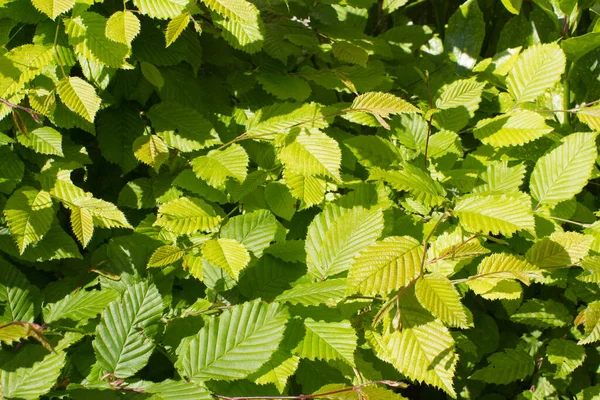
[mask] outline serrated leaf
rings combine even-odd
[[[124,44],[129,45],[139,33],[141,28],[139,20],[135,15],[135,14],[129,11],[118,11],[111,15],[111,16],[107,21],[105,31],[106,37],[116,42],[124,43]]]
[[[255,113],[253,118],[248,119],[246,126],[246,131],[245,135],[249,137],[256,137],[265,138],[272,137],[278,133],[286,133],[291,129],[300,125],[307,129],[316,129],[328,127],[328,123],[324,117],[323,106],[317,103],[307,103],[300,105],[296,103],[278,103],[271,106],[265,107],[259,110]]]
[[[513,321],[529,325],[540,328],[562,327],[569,323],[570,323],[571,317],[569,310],[562,304],[553,300],[530,299],[521,306],[517,312],[510,316]]]
[[[227,381],[244,378],[259,369],[264,363],[268,361],[276,350],[283,337],[283,333],[289,316],[287,309],[278,303],[263,304],[258,300],[237,305],[224,311],[221,316],[209,320],[204,328],[196,335],[180,350],[178,359],[175,365],[182,374],[194,382],[202,382],[210,379]]]
[[[265,187],[264,195],[265,197],[265,201],[273,213],[279,217],[289,221],[294,215],[296,211],[297,202],[292,195],[289,189],[283,183],[277,182],[269,182]]]
[[[93,221],[93,217],[90,211],[84,208],[75,207],[71,210],[70,221],[72,230],[76,237],[85,249],[88,245],[93,235],[94,229]]]
[[[338,60],[352,64],[357,64],[365,67],[368,61],[369,55],[365,49],[350,42],[344,41],[337,41],[332,44],[332,53]]]
[[[167,26],[165,33],[166,47],[169,47],[181,34],[185,28],[189,25],[190,17],[189,13],[184,13],[170,20]]]
[[[298,102],[301,102],[307,99],[311,93],[311,86],[303,79],[294,75],[286,75],[270,73],[261,73],[256,76],[256,78],[266,92],[270,93],[282,100],[292,99]]]
[[[565,69],[566,60],[563,52],[559,45],[555,43],[534,45],[523,51],[508,76],[507,81],[508,91],[514,98],[517,104],[534,100],[553,86],[559,80]]]
[[[513,233],[519,230],[525,230],[532,231],[534,228],[534,220],[531,207],[531,200],[528,195],[521,193],[509,194],[474,194],[465,196],[458,201],[453,212],[460,218],[460,223],[472,232],[480,232],[496,234],[500,233],[506,235]]]
[[[232,178],[242,183],[246,178],[249,159],[245,149],[238,144],[234,144],[222,150],[212,150],[207,155],[194,158],[191,162],[194,173],[210,185],[218,189],[223,188],[228,178]]]
[[[101,101],[95,91],[94,87],[79,77],[64,77],[59,83],[57,87],[57,91],[62,102],[72,111],[83,117],[90,122],[93,122],[96,115],[99,109]]]
[[[491,145],[495,147],[501,147],[521,145],[537,139],[553,131],[553,129],[546,124],[544,118],[536,112],[524,110],[518,110],[492,118],[479,121],[473,132],[474,136],[485,144]]]
[[[586,107],[582,108],[577,111],[577,116],[581,122],[585,123],[591,128],[596,131],[600,130],[600,105],[594,105],[596,106]]]
[[[158,248],[153,252],[148,262],[148,268],[153,267],[157,267],[166,266],[171,264],[179,260],[184,257],[185,251],[176,246],[170,245],[166,245]]]
[[[157,400],[209,400],[214,399],[207,389],[201,386],[181,380],[171,380],[170,379],[160,382],[152,383],[144,388],[144,393],[152,394]]]
[[[55,20],[57,16],[71,9],[75,4],[75,0],[32,0],[33,6],[39,11],[47,15],[51,19]]]
[[[326,278],[348,270],[353,259],[360,251],[375,242],[383,230],[383,215],[381,209],[368,210],[361,207],[355,207],[350,210],[333,205],[329,205],[309,224],[306,242],[308,272],[313,278],[322,280]]]
[[[420,111],[411,104],[404,100],[390,93],[376,92],[369,92],[356,97],[349,108],[347,109],[348,113],[344,115],[344,118],[360,124],[370,125],[368,117],[365,121],[366,114],[371,114],[385,129],[390,129],[385,120],[391,116],[404,113],[416,113]]]
[[[415,288],[415,294],[421,305],[437,317],[447,324],[454,327],[467,328],[473,325],[471,320],[470,322],[465,308],[460,301],[460,297],[458,292],[454,287],[451,281],[447,277],[433,274],[431,275],[427,274],[417,281]]]
[[[163,87],[165,82],[163,77],[159,69],[154,65],[144,61],[140,62],[140,68],[143,75],[148,81],[159,89]]]
[[[485,183],[475,187],[472,190],[473,193],[494,192],[500,193],[511,192],[519,192],[519,189],[523,182],[526,170],[525,164],[519,164],[511,167],[507,161],[501,161],[499,162],[493,162],[487,165],[486,171],[481,174],[480,177]]]
[[[584,363],[586,357],[585,348],[576,344],[574,341],[561,339],[552,339],[547,347],[546,352],[548,360],[551,364],[556,365],[556,371],[554,375],[556,379],[564,379],[576,369]]]
[[[390,141],[378,136],[359,135],[350,138],[343,141],[344,145],[349,148],[361,164],[368,168],[373,167],[388,168],[394,164],[399,163],[402,159],[400,152]]]
[[[250,256],[248,251],[244,245],[233,239],[222,238],[220,239],[215,239],[204,242],[202,246],[202,258],[207,261],[219,267],[229,274],[233,279],[238,280],[240,272],[247,266],[250,260]]]
[[[303,208],[307,208],[322,202],[326,191],[326,181],[320,178],[311,176],[305,176],[284,170],[284,180],[286,185],[290,190],[291,195],[297,199],[301,200]]]
[[[511,382],[523,380],[533,374],[534,370],[534,360],[529,354],[521,350],[507,349],[503,352],[499,353],[495,353],[488,357],[489,365],[476,371],[471,375],[470,379],[479,380],[489,383],[500,384],[507,384]]]
[[[388,237],[363,249],[355,259],[349,270],[347,294],[361,293],[368,296],[380,294],[385,297],[394,290],[402,288],[419,275],[423,252],[423,247],[420,242],[409,236]]]
[[[220,223],[222,219],[214,208],[203,200],[198,198],[182,197],[163,204],[159,207],[157,219],[155,225],[163,227],[177,234],[181,235],[194,233],[200,231],[210,232],[214,230]]]
[[[575,320],[575,326],[584,325],[584,332],[583,337],[579,340],[577,344],[580,345],[588,344],[596,342],[600,339],[600,302],[594,301],[589,303],[587,307],[579,313]]]
[[[340,172],[341,162],[341,151],[337,142],[333,139],[319,131],[315,132],[308,132],[304,131],[297,135],[289,135],[286,139],[285,146],[279,151],[278,156],[285,168],[290,172],[304,176],[318,176],[329,177],[337,180],[341,180]]]
[[[437,320],[433,319],[429,313],[422,308],[412,293],[407,293],[402,297],[401,308],[401,320],[402,330],[396,330],[381,336],[374,332],[368,332],[367,336],[372,348],[376,349],[377,356],[383,360],[390,363],[404,375],[416,381],[423,382],[441,389],[452,396],[456,397],[453,380],[458,359],[453,338],[447,328]]]
[[[369,180],[376,180],[381,179],[390,184],[395,190],[402,191],[407,191],[413,195],[417,200],[429,205],[440,205],[445,199],[446,192],[442,185],[431,177],[429,173],[411,164],[404,163],[401,170],[384,170],[373,168],[370,173]]]
[[[571,199],[582,190],[590,178],[597,155],[597,148],[595,143],[596,133],[586,132],[578,132],[565,137],[561,145],[546,154],[538,160],[532,173],[530,183],[531,196],[538,201],[537,205],[544,204],[556,204],[562,201]]]
[[[168,160],[169,156],[169,150],[165,142],[158,135],[145,135],[137,138],[133,143],[133,153],[138,160],[152,167],[156,170],[158,170],[162,164]]]
[[[344,297],[346,288],[346,278],[341,279],[332,279],[311,283],[299,284],[277,296],[276,300],[282,302],[287,302],[291,304],[313,305],[326,304],[334,304]]]
[[[115,300],[119,296],[117,291],[106,289],[101,290],[95,290],[89,291],[85,290],[81,290],[73,294],[68,294],[60,300],[54,303],[47,304],[43,311],[45,323],[50,324],[65,319],[74,321],[78,323],[83,322],[95,317],[103,311],[109,303]]]
[[[451,83],[443,87],[440,94],[435,98],[435,106],[441,111],[434,114],[432,122],[444,129],[457,132],[466,126],[468,122],[474,115],[481,101],[481,97],[485,84],[472,79],[462,79]]]
[[[4,214],[6,221],[19,249],[21,255],[28,246],[41,240],[46,233],[50,230],[54,217],[54,210],[51,195],[45,191],[39,191],[34,188],[26,186],[21,188],[12,194],[10,198],[8,199],[4,208]]]
[[[266,249],[275,238],[278,228],[278,224],[276,219],[269,211],[263,210],[258,210],[253,212],[231,218],[220,230],[220,237],[233,239],[240,243],[254,254],[257,258],[261,257],[264,249]]]
[[[554,232],[550,237],[546,237],[535,243],[527,252],[526,257],[529,262],[536,265],[539,268],[548,268],[565,267],[579,263],[583,257],[587,254],[593,241],[593,237],[575,232]]]
[[[39,296],[35,287],[31,285],[23,273],[11,264],[0,258],[0,265],[2,272],[0,275],[0,303],[4,303],[4,311],[0,319],[0,323],[4,323],[16,321],[21,321],[32,322],[36,314],[34,301],[35,296]]]
[[[33,131],[28,132],[28,136],[20,135],[17,138],[20,143],[30,148],[40,154],[64,156],[62,148],[62,135],[54,129],[46,126],[32,130]]]
[[[145,330],[162,316],[163,303],[158,289],[153,285],[141,282],[127,288],[122,298],[111,302],[103,312],[100,323],[96,326],[96,336],[93,345],[99,366],[105,373],[109,373],[118,378],[126,378],[136,373],[147,363],[155,344],[146,335]]]
[[[213,14],[213,23],[218,27],[222,29],[222,37],[233,47],[250,54],[256,53],[262,49],[264,43],[265,29],[262,19],[258,18],[250,22],[242,20],[233,19],[221,19],[217,16]]]
[[[484,16],[479,6],[477,1],[470,0],[464,2],[448,20],[448,27],[445,34],[444,43],[444,49],[450,53],[450,58],[457,63],[457,72],[459,68],[471,70],[475,65],[483,43],[485,34],[485,23]]]
[[[316,321],[311,318],[304,319],[304,326],[306,330],[304,337],[293,351],[302,358],[329,360],[341,360],[355,367],[354,357],[357,343],[357,337],[354,329],[351,325],[349,321],[335,322]]]
[[[146,15],[152,18],[165,19],[174,18],[181,14],[183,10],[188,3],[187,0],[134,0],[133,2],[136,7],[140,10],[142,14]]]
[[[249,379],[260,385],[264,385],[272,383],[276,386],[280,393],[283,393],[287,384],[289,377],[292,376],[297,369],[300,361],[300,357],[281,351],[276,351],[269,361],[262,366],[257,372],[252,375]]]
[[[251,3],[245,0],[201,0],[205,5],[212,10],[229,19],[251,22],[255,22],[258,17],[259,13],[257,8]]]

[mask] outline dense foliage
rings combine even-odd
[[[597,131],[600,126],[600,2],[589,0],[429,0],[131,0],[0,0],[0,397],[12,399],[58,398],[85,399],[200,399],[330,393],[333,399],[465,398],[588,399],[600,397],[600,346],[600,212]]]

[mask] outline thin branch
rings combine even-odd
[[[233,397],[215,394],[212,395],[217,399],[226,400],[280,400],[295,399],[299,400],[316,399],[333,395],[353,391],[358,391],[363,387],[375,384],[382,384],[391,387],[406,387],[405,383],[387,380],[378,380],[360,384],[350,387],[328,392],[293,396],[249,396]]]
[[[560,221],[577,225],[587,228],[592,226],[592,224],[587,223],[583,223],[562,218],[559,217],[549,216],[549,218]]]

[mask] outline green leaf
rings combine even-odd
[[[166,47],[169,47],[181,34],[185,28],[189,25],[190,17],[189,13],[184,13],[174,18],[168,23],[165,34],[166,43]]]
[[[289,189],[283,183],[277,182],[271,182],[266,185],[264,193],[266,203],[273,213],[277,216],[286,220],[290,221],[296,212],[297,202],[292,195]]]
[[[324,117],[323,108],[320,104],[314,103],[307,103],[300,105],[296,103],[278,103],[271,106],[265,107],[257,111],[246,123],[246,131],[245,135],[250,138],[253,137],[268,138],[277,133],[286,133],[291,129],[300,125],[309,130],[313,128],[317,129],[327,127],[328,123]]]
[[[553,129],[546,124],[544,118],[536,112],[521,110],[515,111],[492,118],[479,121],[473,132],[474,136],[485,144],[491,145],[495,147],[500,147],[521,145],[535,140],[553,131]]]
[[[66,362],[66,354],[65,350],[70,344],[79,339],[82,335],[75,333],[66,333],[64,337],[54,346],[55,352],[50,352],[42,346],[28,345],[14,357],[3,363],[0,373],[0,381],[2,384],[3,396],[7,398],[32,400],[37,399],[50,391],[55,384]]]
[[[517,193],[522,185],[526,170],[525,164],[520,164],[513,166],[509,166],[509,162],[505,161],[492,162],[487,165],[486,171],[482,173],[480,177],[485,183],[475,187],[472,190],[473,193],[490,193],[494,192],[499,193],[512,192]]]
[[[276,351],[269,361],[262,366],[257,372],[252,375],[249,379],[260,385],[265,385],[271,383],[275,384],[280,393],[283,393],[287,384],[289,377],[292,376],[298,367],[300,359],[299,357],[282,351]]]
[[[535,45],[527,49],[523,52],[510,72],[507,79],[508,92],[513,96],[517,104],[532,101],[537,98],[559,81],[561,76],[565,70],[565,56],[559,45],[555,43],[546,43],[548,44]]]
[[[510,12],[517,15],[521,12],[520,11],[522,4],[522,0],[501,0],[506,9]]]
[[[336,304],[340,299],[344,297],[346,289],[346,278],[341,279],[332,279],[311,283],[299,284],[277,296],[276,300],[282,302],[287,302],[291,304],[313,305],[326,304]]]
[[[0,149],[0,193],[10,194],[21,181],[24,174],[24,165],[20,158],[7,146],[2,146]]]
[[[261,50],[263,46],[265,33],[265,28],[262,19],[256,19],[250,22],[236,19],[221,19],[214,15],[213,16],[213,23],[218,27],[222,29],[222,37],[233,47],[250,54],[253,54]]]
[[[347,110],[346,118],[353,122],[363,124],[365,113],[372,114],[385,129],[390,129],[384,119],[388,118],[392,115],[407,113],[416,113],[420,111],[411,104],[404,100],[390,93],[376,92],[370,92],[357,96],[354,100],[351,105]]]
[[[526,256],[527,260],[539,268],[548,268],[565,267],[579,263],[587,254],[593,241],[593,237],[575,232],[555,232],[549,237],[545,237],[538,241],[527,251]]]
[[[144,77],[148,81],[159,89],[163,87],[165,82],[163,77],[159,69],[154,65],[144,61],[143,60],[140,64],[141,71]]]
[[[483,381],[487,383],[502,384],[523,380],[530,376],[534,371],[534,360],[529,354],[521,350],[507,349],[500,353],[495,353],[488,357],[489,365],[476,371],[471,375],[470,379],[479,380]]]
[[[582,108],[577,111],[577,116],[581,122],[585,123],[591,128],[596,131],[600,130],[600,105],[594,105],[596,106],[586,107]]]
[[[211,123],[197,110],[173,102],[165,101],[155,105],[149,110],[147,114],[157,134],[170,146],[184,152],[188,152],[205,148],[220,143]]]
[[[358,135],[347,139],[343,142],[352,152],[361,164],[368,168],[373,167],[388,168],[393,165],[399,163],[402,159],[400,152],[390,141],[377,136]]]
[[[405,163],[402,170],[391,170],[387,171],[378,169],[372,169],[368,180],[374,180],[381,179],[390,184],[395,190],[402,191],[407,191],[413,195],[417,200],[429,205],[440,205],[445,199],[446,192],[441,184],[437,181],[433,180],[429,173],[411,164]]]
[[[365,49],[350,42],[344,41],[337,41],[332,44],[332,53],[335,57],[341,61],[346,62],[352,64],[357,64],[365,67],[368,61],[369,55]]]
[[[385,297],[390,293],[407,285],[419,275],[423,252],[423,247],[420,242],[409,236],[388,237],[363,249],[355,259],[349,270],[347,294],[361,293],[368,296],[380,295]]]
[[[483,15],[476,0],[468,0],[458,8],[448,21],[448,27],[445,33],[444,44],[444,49],[450,53],[450,58],[457,63],[457,66],[469,70],[474,68],[483,43],[485,34],[485,23]]]
[[[133,3],[139,10],[143,14],[152,18],[165,19],[174,18],[181,14],[183,10],[188,3],[186,0],[134,0]]]
[[[253,22],[257,20],[259,13],[256,7],[251,3],[245,0],[202,0],[203,3],[210,9],[226,18],[241,21]]]
[[[57,87],[57,91],[62,101],[69,109],[92,123],[99,109],[101,101],[92,85],[77,77],[66,77],[61,80]]]
[[[105,34],[108,39],[130,46],[132,42],[139,33],[141,26],[138,18],[130,11],[117,11],[106,21]]]
[[[570,61],[575,62],[600,46],[600,33],[596,32],[591,32],[578,36],[569,38],[560,42],[561,47]]]
[[[28,134],[28,136],[20,135],[17,138],[20,143],[32,149],[36,152],[41,154],[64,156],[62,148],[62,135],[54,129],[50,127],[43,127],[32,130]]]
[[[132,107],[122,107],[106,109],[99,112],[96,121],[96,128],[99,146],[103,157],[110,162],[119,165],[125,174],[129,172],[140,164],[133,152],[133,145],[136,139],[144,134],[145,125],[138,112]]]
[[[326,181],[320,178],[311,176],[305,176],[284,170],[284,180],[289,189],[292,196],[302,201],[301,209],[310,207],[314,205],[322,202],[326,191]]]
[[[479,107],[483,90],[485,84],[472,79],[461,79],[453,82],[443,87],[440,94],[436,96],[435,103],[436,108],[442,111],[434,113],[432,122],[444,129],[457,132],[466,126],[469,120],[472,118]]]
[[[47,191],[39,191],[34,188],[25,186],[21,188],[12,194],[6,203],[4,210],[4,215],[12,235],[16,242],[21,255],[28,246],[41,240],[46,233],[50,230],[54,217],[54,209],[51,196]]]
[[[220,230],[220,237],[234,239],[248,249],[258,258],[262,256],[263,250],[267,248],[274,239],[278,230],[278,224],[276,219],[269,211],[263,210],[258,210],[253,212],[231,218]]]
[[[137,159],[158,171],[161,165],[167,161],[169,157],[169,150],[165,142],[157,135],[145,135],[137,138],[132,145],[134,154]]]
[[[566,136],[563,140],[561,145],[546,154],[538,160],[531,175],[530,186],[532,196],[539,204],[547,204],[552,205],[572,198],[581,191],[590,179],[597,155],[596,141],[596,133],[586,132],[580,132]]]
[[[224,188],[226,182],[228,178],[232,178],[242,183],[246,178],[249,159],[245,149],[238,144],[234,144],[222,150],[212,150],[207,155],[194,158],[191,162],[194,173],[210,185],[218,189]]]
[[[202,258],[207,261],[217,266],[227,272],[233,279],[238,280],[240,272],[247,266],[250,260],[250,256],[245,246],[234,239],[223,238],[221,239],[215,239],[204,242],[202,246]]]
[[[80,290],[73,294],[68,294],[63,298],[57,302],[51,303],[45,306],[43,311],[45,323],[49,324],[66,319],[74,321],[78,323],[85,322],[103,312],[107,305],[118,297],[118,293],[113,290],[104,289],[102,290],[94,290],[90,291],[84,290]]]
[[[519,230],[534,231],[534,220],[531,207],[531,200],[528,195],[521,193],[508,193],[506,194],[474,194],[465,196],[458,200],[454,209],[454,213],[458,216],[462,225],[472,232],[479,232],[508,235]]]
[[[539,328],[562,327],[570,323],[572,318],[568,309],[562,304],[553,300],[530,299],[521,306],[517,312],[511,315],[511,319],[516,322],[530,325]]]
[[[263,72],[257,75],[256,78],[266,92],[270,93],[282,100],[292,99],[298,102],[301,102],[307,99],[311,93],[311,88],[305,80],[295,75],[286,75]]]
[[[84,248],[88,245],[93,235],[94,229],[93,221],[93,217],[90,211],[84,208],[74,207],[71,211],[70,221],[73,232],[77,238]]]
[[[109,373],[118,378],[126,378],[134,374],[146,365],[154,347],[154,343],[147,336],[147,328],[162,316],[163,304],[162,299],[157,288],[153,285],[141,282],[127,288],[121,299],[115,300],[107,306],[102,314],[100,323],[96,326],[96,337],[93,344],[98,363],[103,372]]]
[[[311,318],[304,319],[304,326],[306,331],[304,336],[293,352],[303,358],[329,360],[341,360],[354,367],[355,366],[354,355],[357,343],[357,337],[354,329],[351,325],[349,321],[335,322],[316,321]]]
[[[322,280],[348,270],[353,259],[360,251],[375,242],[383,230],[383,215],[381,209],[368,210],[361,207],[355,207],[351,209],[342,208],[331,204],[323,210],[320,214],[316,216],[309,226],[306,241],[306,247],[308,272],[313,278]]]
[[[556,366],[556,371],[554,377],[557,379],[562,379],[566,378],[585,361],[586,355],[584,347],[577,345],[574,341],[561,339],[554,339],[550,341],[546,350],[547,358],[550,363]]]
[[[304,176],[316,176],[329,177],[337,180],[341,180],[340,172],[341,162],[341,151],[337,142],[320,131],[312,132],[302,131],[302,133],[295,135],[288,135],[286,139],[285,146],[279,151],[278,156],[285,168],[290,172]]]
[[[443,390],[452,397],[456,396],[453,380],[458,359],[453,338],[447,328],[437,320],[433,319],[429,313],[422,308],[412,293],[408,293],[402,296],[401,309],[401,329],[382,335],[368,330],[366,337],[379,358],[390,363],[404,375],[414,380],[428,384]]]
[[[85,12],[65,21],[66,31],[69,37],[69,42],[78,56],[98,64],[113,68],[122,68],[127,66],[125,59],[130,55],[130,49],[128,45],[118,42],[113,41],[106,36],[106,31],[107,19],[101,15],[93,12]]]
[[[61,14],[70,10],[75,4],[75,0],[32,0],[33,6],[39,11],[47,15],[51,19],[55,20],[57,16]]]
[[[182,197],[162,204],[159,208],[157,219],[155,225],[163,227],[179,235],[190,234],[200,231],[210,232],[215,230],[221,222],[222,217],[218,215],[216,209],[200,198]]]
[[[575,325],[576,327],[583,323],[584,325],[584,332],[583,337],[579,340],[577,344],[580,345],[588,344],[596,342],[600,339],[600,302],[594,301],[589,303],[587,307],[579,313],[575,320]]]
[[[158,400],[211,400],[213,398],[206,388],[181,380],[177,381],[168,379],[162,382],[152,383],[144,388],[144,393],[148,393],[153,395],[152,397]]]
[[[183,258],[186,252],[182,250],[179,247],[171,245],[166,245],[158,248],[153,252],[148,262],[148,268],[153,267],[158,267],[167,266]]]
[[[458,292],[449,279],[443,276],[433,274],[431,275],[427,274],[417,281],[415,288],[415,294],[421,305],[437,317],[450,326],[464,328],[468,328],[472,325],[465,308],[460,301],[460,297]]]
[[[34,302],[35,296],[39,296],[35,287],[31,285],[25,276],[16,268],[11,264],[0,258],[0,264],[2,271],[0,275],[0,303],[4,303],[4,310],[3,314],[0,318],[0,322],[4,323],[16,321],[23,321],[32,322],[37,314],[36,307]]]
[[[284,331],[289,315],[287,309],[278,303],[265,304],[258,301],[253,301],[238,305],[226,310],[218,317],[208,320],[206,325],[180,349],[176,367],[184,376],[195,382],[202,382],[210,379],[227,381],[244,378],[256,371],[272,357],[282,339]]]

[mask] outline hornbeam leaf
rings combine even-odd
[[[207,155],[194,158],[191,162],[194,173],[200,178],[204,180],[210,185],[218,189],[224,187],[228,178],[233,178],[239,182],[243,182],[247,175],[247,171],[249,160],[248,156],[244,148],[237,144],[234,144],[222,150],[212,150]]]
[[[584,332],[583,337],[579,340],[577,344],[580,345],[588,344],[596,342],[600,339],[600,302],[594,301],[589,303],[587,307],[579,313],[575,320],[575,326],[584,325]]]
[[[530,299],[526,302],[514,313],[510,317],[513,321],[529,325],[540,328],[558,327],[562,327],[570,323],[572,319],[570,312],[563,304],[553,300]]]
[[[169,159],[169,149],[163,139],[156,135],[145,135],[137,138],[133,143],[133,153],[138,160],[152,167],[158,171],[161,165]]]
[[[368,296],[380,294],[385,297],[394,290],[402,288],[419,275],[423,252],[423,247],[420,242],[408,236],[388,237],[381,241],[373,244],[362,250],[356,258],[349,270],[347,294],[361,293]]]
[[[174,18],[168,23],[165,34],[166,43],[166,47],[169,47],[181,34],[185,28],[189,25],[190,17],[189,13],[184,13]]]
[[[235,20],[244,21],[251,23],[257,20],[259,13],[258,9],[251,2],[244,0],[201,0],[207,7],[226,18]]]
[[[583,364],[586,357],[585,348],[576,344],[574,341],[562,339],[552,339],[548,345],[546,351],[548,360],[551,364],[556,365],[556,371],[554,375],[556,379],[563,379],[569,376],[569,374]]]
[[[465,196],[458,201],[455,207],[454,212],[459,218],[462,225],[472,232],[482,232],[496,234],[500,233],[506,235],[513,233],[519,230],[525,230],[532,231],[534,228],[534,220],[531,207],[531,200],[527,194],[521,193],[507,194],[474,194]]]
[[[534,100],[555,84],[559,80],[565,69],[566,59],[564,53],[561,48],[557,43],[548,43],[546,44],[534,45],[523,51],[508,76],[507,81],[508,91],[515,99],[517,103],[529,102]]]
[[[287,302],[291,304],[314,305],[335,303],[343,298],[346,288],[346,278],[340,279],[331,279],[311,283],[299,284],[277,296],[276,300],[282,302]]]
[[[484,16],[479,6],[477,1],[470,0],[464,2],[448,20],[448,27],[445,34],[444,43],[444,49],[450,53],[450,58],[457,63],[457,70],[464,69],[471,70],[475,65],[483,43],[485,34],[485,23]]]
[[[445,199],[446,191],[440,183],[432,178],[428,172],[413,165],[404,163],[402,170],[382,170],[377,168],[373,168],[370,173],[369,180],[381,179],[390,184],[390,186],[399,191],[407,191],[414,195],[416,199],[430,205],[440,205]]]
[[[289,377],[292,376],[297,369],[300,361],[300,357],[278,350],[274,354],[269,361],[262,366],[257,372],[252,375],[249,379],[260,385],[263,385],[273,383],[281,393],[283,393],[287,384]]]
[[[141,26],[138,18],[130,11],[119,11],[114,13],[107,21],[105,31],[106,37],[113,41],[125,44],[129,46],[136,36],[139,34]]]
[[[71,211],[70,221],[73,232],[77,238],[84,248],[88,245],[93,235],[94,229],[93,221],[93,217],[90,211],[84,208],[75,207]]]
[[[600,105],[594,105],[594,106],[582,108],[577,111],[577,116],[581,122],[585,123],[591,128],[596,131],[600,130]]]
[[[572,198],[581,191],[590,179],[597,155],[596,138],[597,134],[590,132],[578,132],[565,137],[561,145],[546,154],[538,160],[531,175],[530,186],[532,196],[539,204],[547,204],[552,205]]]
[[[31,285],[23,273],[11,264],[0,257],[0,268],[2,272],[0,275],[0,304],[4,304],[4,311],[0,318],[0,324],[16,321],[21,321],[32,322],[36,314],[34,301],[36,296],[40,296],[35,287]]]
[[[432,121],[440,127],[447,130],[457,132],[466,126],[468,122],[474,115],[481,101],[481,97],[485,84],[472,79],[462,79],[451,83],[443,87],[440,94],[436,96],[435,105],[441,111],[434,114]]]
[[[101,101],[95,91],[94,87],[79,77],[65,77],[58,83],[57,90],[59,95],[63,103],[70,109],[90,122],[94,122],[95,115],[99,109]]]
[[[75,4],[75,0],[32,0],[33,6],[39,11],[47,15],[51,19],[55,20],[57,16],[71,9]]]
[[[500,147],[520,145],[530,142],[553,131],[553,129],[546,124],[544,118],[536,112],[524,110],[518,110],[516,111],[507,113],[494,118],[486,119],[478,122],[477,126],[473,132],[475,137],[479,139],[485,144],[489,144],[495,147]]]
[[[489,365],[476,371],[471,375],[470,379],[480,380],[488,383],[501,384],[507,384],[511,382],[522,380],[530,376],[534,371],[534,360],[529,354],[521,350],[507,349],[501,353],[495,353],[488,357]]]
[[[148,262],[148,268],[153,267],[157,267],[166,266],[171,264],[179,260],[184,257],[185,251],[176,246],[170,245],[158,247],[153,253]]]
[[[188,378],[193,382],[202,382],[210,379],[228,381],[245,378],[257,370],[270,359],[275,352],[283,338],[284,329],[289,317],[287,309],[278,303],[265,304],[258,301],[250,301],[226,310],[218,317],[208,320],[207,324],[179,350],[179,356],[175,365],[182,375]]]
[[[141,282],[127,288],[121,299],[117,299],[109,304],[102,314],[101,320],[96,329],[96,336],[93,345],[99,366],[105,373],[109,373],[118,378],[127,378],[143,368],[148,361],[155,344],[147,337],[146,329],[161,317],[163,308],[163,301],[157,288],[145,282]]]
[[[62,135],[53,128],[47,126],[32,130],[28,134],[28,136],[20,135],[17,138],[20,143],[32,149],[36,152],[41,154],[64,156],[62,148]]]
[[[304,176],[323,176],[330,177],[336,180],[341,180],[340,171],[342,154],[338,142],[320,131],[312,132],[304,131],[297,135],[288,135],[285,146],[279,152],[278,156],[285,168],[290,172]]]
[[[217,214],[216,209],[201,199],[197,198],[182,197],[163,204],[158,208],[158,216],[155,225],[163,227],[177,234],[181,235],[194,233],[198,231],[204,231],[209,232],[215,230],[223,218]]]
[[[77,322],[84,322],[95,317],[103,311],[109,303],[115,300],[118,296],[118,292],[108,289],[86,291],[88,290],[81,290],[73,294],[68,294],[63,298],[57,302],[48,304],[44,307],[44,322],[49,324],[61,320],[68,319]]]
[[[354,358],[357,342],[357,338],[355,330],[348,321],[336,322],[315,321],[311,318],[307,318],[304,322],[306,332],[303,338],[293,352],[303,358],[329,360],[341,360],[347,363],[351,366],[355,366]]]
[[[265,27],[262,19],[258,18],[255,20],[250,22],[236,19],[226,19],[224,20],[213,14],[213,23],[222,29],[222,37],[233,47],[250,54],[254,54],[262,49],[264,43]]]
[[[348,120],[355,123],[372,126],[377,126],[377,123],[387,129],[391,129],[385,120],[389,118],[390,114],[394,115],[406,113],[416,113],[421,111],[406,101],[390,93],[376,92],[369,92],[356,97],[350,107],[346,110],[348,114],[342,115]],[[373,124],[373,116],[377,122]]]
[[[284,170],[284,179],[285,183],[290,190],[291,195],[297,199],[301,200],[303,208],[307,208],[322,202],[326,191],[326,180],[312,176],[305,176]]]
[[[421,305],[444,322],[453,327],[467,328],[473,325],[471,320],[470,322],[465,308],[460,301],[460,297],[458,292],[448,278],[440,275],[430,275],[428,274],[417,281],[415,288],[415,294]]]
[[[233,239],[221,238],[223,239],[215,239],[204,242],[202,246],[202,258],[207,261],[217,266],[227,272],[233,279],[237,280],[241,271],[247,266],[250,260],[250,256],[248,250],[240,243]]]
[[[152,18],[165,19],[174,18],[181,14],[188,2],[187,0],[133,0],[134,5],[139,9],[141,13]]]
[[[262,108],[255,113],[253,118],[248,119],[246,126],[246,135],[249,137],[257,137],[264,138],[273,137],[278,133],[286,133],[294,127],[301,126],[307,129],[316,128],[324,128],[329,125],[323,112],[323,106],[317,103],[306,103],[302,105],[295,103],[276,103],[274,105]]]
[[[4,210],[6,221],[19,249],[21,255],[28,246],[41,240],[46,233],[50,230],[54,217],[54,210],[52,200],[50,193],[26,186],[21,188],[13,193],[6,203]]]
[[[263,210],[258,210],[253,212],[231,218],[221,229],[220,234],[221,238],[228,238],[233,239],[240,243],[249,250],[257,257],[261,257],[264,249],[266,249],[275,238],[278,228],[278,224],[276,219],[269,211]]]
[[[333,205],[329,205],[318,215],[314,219],[309,226],[306,241],[306,248],[308,272],[314,279],[322,280],[326,278],[348,270],[353,259],[360,251],[375,242],[383,230],[383,215],[381,209],[376,208],[369,210],[359,207],[348,209]]]
[[[555,232],[549,237],[545,237],[538,241],[527,251],[526,256],[527,260],[539,268],[548,268],[565,267],[579,263],[586,255],[590,249],[594,238],[590,235],[585,235],[575,232]]]
[[[375,332],[368,331],[366,336],[371,345],[376,351],[378,357],[385,361],[390,363],[404,375],[414,380],[432,385],[443,390],[451,396],[456,397],[453,381],[458,357],[455,351],[454,341],[448,329],[438,320],[433,319],[429,313],[420,305],[412,292],[407,292],[402,296],[401,307],[401,323],[402,329],[381,335]]]

